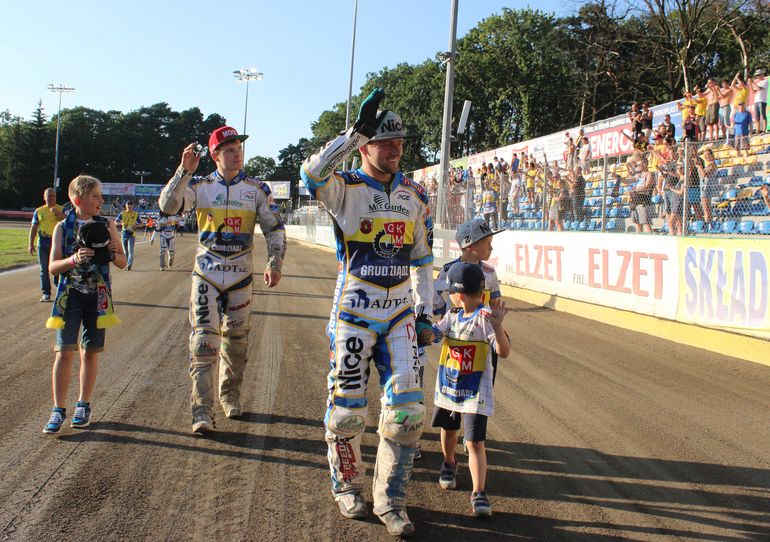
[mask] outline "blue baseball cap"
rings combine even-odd
[[[449,268],[447,275],[448,285],[448,291],[451,293],[465,293],[470,294],[479,293],[483,291],[485,280],[483,270],[479,265],[465,262],[457,262]]]

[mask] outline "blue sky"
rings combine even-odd
[[[354,0],[308,0],[204,2],[195,0],[185,2],[169,1],[100,2],[72,0],[68,2],[8,2],[3,8],[4,29],[0,36],[0,108],[29,119],[41,98],[48,115],[55,114],[59,97],[46,89],[48,83],[66,83],[76,88],[76,93],[63,96],[63,108],[82,106],[102,110],[130,111],[165,100],[177,112],[198,105],[206,116],[216,111],[241,132],[243,128],[245,86],[233,79],[232,70],[254,66],[265,74],[262,81],[250,82],[247,155],[276,156],[280,149],[310,134],[310,125],[322,111],[347,98]],[[448,48],[450,0],[359,0],[353,90],[356,94],[367,74],[402,62],[419,63]],[[458,38],[490,14],[499,13],[503,7],[524,8],[528,3],[497,0],[459,0]],[[554,0],[541,0],[530,5],[544,11],[565,15],[575,9]]]

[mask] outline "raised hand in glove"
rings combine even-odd
[[[422,314],[416,318],[416,324],[417,340],[418,346],[428,346],[435,340],[435,336],[432,330],[432,323],[427,315]]]
[[[357,120],[354,126],[354,130],[371,139],[376,133],[385,115],[386,111],[382,111],[378,116],[379,103],[384,99],[385,93],[382,88],[375,88],[363,101],[360,108]]]

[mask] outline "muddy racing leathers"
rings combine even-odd
[[[267,184],[257,179],[249,177],[242,171],[229,183],[216,171],[204,177],[193,177],[180,167],[161,193],[159,203],[161,210],[170,213],[179,212],[183,202],[185,210],[195,207],[198,227],[198,241],[193,272],[189,317],[192,329],[190,341],[193,415],[201,409],[213,418],[213,367],[219,357],[219,393],[221,403],[239,403],[240,389],[246,362],[252,295],[252,249],[255,226],[258,222],[267,244],[268,268],[280,270],[286,249],[285,229]]]
[[[382,388],[381,411],[378,427],[380,436],[373,481],[374,513],[380,515],[391,510],[405,509],[405,489],[412,467],[414,451],[424,424],[423,392],[419,377],[419,363],[415,327],[415,315],[430,315],[432,298],[432,224],[425,190],[399,172],[388,187],[366,175],[361,169],[345,172],[333,170],[347,155],[368,141],[367,137],[351,128],[308,159],[302,166],[301,176],[311,194],[323,203],[333,218],[339,270],[330,321],[326,330],[330,340],[329,394],[325,422],[333,494],[337,497],[352,492],[360,492],[364,484],[365,466],[361,456],[361,441],[367,413],[366,393],[370,360],[374,361]]]

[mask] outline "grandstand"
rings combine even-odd
[[[707,224],[704,220],[689,220],[688,233],[699,235],[745,235],[749,234],[770,235],[770,209],[760,195],[761,185],[770,184],[770,134],[755,135],[751,140],[748,158],[740,156],[732,146],[723,142],[707,142],[697,146],[697,153],[712,148],[717,166],[717,178],[719,182],[719,193],[711,198],[711,204],[713,220]],[[621,183],[620,179],[628,180],[629,176],[625,161],[627,156],[619,159],[606,167],[603,159],[592,161],[591,171],[586,177],[584,208],[584,220],[564,220],[564,229],[570,231],[599,231],[616,232],[637,231],[632,221],[628,194],[632,186]],[[514,204],[509,201],[501,227],[514,230],[547,230],[547,222],[544,218],[543,199],[547,210],[548,198],[543,197],[542,183],[537,189],[538,203],[528,203],[526,195],[519,198],[518,212],[514,211]],[[662,196],[656,193],[652,198],[653,208],[653,232],[668,233],[668,228],[661,216]],[[611,195],[618,182],[617,196]]]

